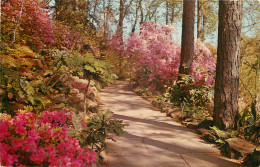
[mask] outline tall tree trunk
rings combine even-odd
[[[182,29],[182,33],[181,52],[181,62],[179,68],[179,74],[183,74],[190,75],[191,73],[191,69],[193,60],[194,50],[194,27],[195,7],[195,0],[184,0],[183,3],[183,14]]]
[[[151,0],[148,0],[148,9],[146,10],[147,12],[145,16],[145,20],[146,22],[148,18],[148,21],[151,21],[150,13],[151,11],[150,12],[151,8]]]
[[[132,33],[134,33],[136,28],[136,26],[138,19],[138,13],[140,6],[141,5],[136,3],[136,7],[135,20],[132,30]]]
[[[124,0],[120,0],[120,6],[119,11],[120,9],[119,13],[120,12],[119,18],[119,22],[117,30],[117,32],[119,36],[120,44],[123,45],[123,28],[124,12]],[[120,53],[119,62],[119,74],[122,75],[123,62],[122,53]]]
[[[86,9],[87,17],[89,15],[90,9],[90,2],[91,1],[87,0],[86,5]]]
[[[202,15],[203,19],[202,24],[201,33],[200,37],[201,35],[201,41],[204,42],[205,41],[206,31],[206,30],[207,17],[209,17],[205,14],[203,6],[202,9],[203,7],[202,11]]]
[[[55,0],[55,8],[56,16],[56,20],[60,20],[61,16],[62,16],[61,12],[65,9],[66,3],[65,5],[65,0]]]
[[[96,9],[98,4],[98,0],[95,0],[94,7],[93,15],[94,14],[95,16],[96,12]]]
[[[77,9],[77,3],[78,1],[77,0],[73,0],[72,5],[73,12],[74,11],[78,10]]]
[[[239,96],[238,92],[239,84],[239,75],[240,53],[240,37],[241,33],[242,13],[242,0],[232,1],[221,0],[219,3],[219,18],[218,39],[217,60],[216,77],[215,84],[214,107],[214,112],[213,116],[214,120],[214,124],[221,129],[227,129],[234,128],[234,122],[235,117],[238,112],[238,100]]]
[[[174,20],[175,14],[175,7],[176,3],[174,1],[172,5],[171,19],[170,20],[172,25]]]
[[[140,26],[144,21],[144,16],[142,4],[142,0],[139,0],[140,11],[141,13],[141,17]]]
[[[120,4],[119,13],[120,11],[119,19],[119,23],[117,29],[119,32],[120,30],[120,36],[123,37],[123,29],[122,31],[123,26],[124,14],[124,0],[120,0]]]
[[[108,9],[106,9],[107,7],[106,6],[106,2],[107,1],[103,0],[103,23],[104,21],[103,26],[104,30],[103,33],[104,40],[106,38],[107,28],[107,21],[108,15],[107,17],[108,13]]]
[[[166,26],[168,24],[169,10],[169,4],[168,0],[166,0]]]
[[[203,11],[203,7],[202,0],[197,0],[197,39],[201,41],[203,40],[201,40],[202,38],[202,21]]]

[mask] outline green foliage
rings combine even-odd
[[[122,129],[128,124],[123,124],[121,120],[116,120],[112,119],[113,113],[109,110],[103,113],[104,112],[100,110],[96,115],[94,115],[90,118],[86,119],[86,124],[82,122],[83,118],[78,115],[73,115],[72,121],[75,128],[70,131],[69,135],[73,137],[75,137],[79,140],[81,145],[84,146],[89,145],[99,153],[105,149],[106,149],[106,142],[104,142],[108,139],[110,139],[114,140],[108,134],[113,133],[117,135],[121,135],[125,133],[127,133]]]
[[[260,89],[259,85],[260,81],[260,77],[259,73],[260,69],[260,52],[259,54],[260,39],[256,37],[257,38],[252,38],[244,37],[242,41],[241,53],[241,57],[240,78],[240,85],[239,89],[241,98],[248,104],[250,104],[255,101],[256,109],[260,109],[259,99],[260,97],[260,93],[259,95]]]
[[[238,134],[238,132],[236,131],[227,132],[219,129],[215,126],[211,127],[210,127],[213,131],[212,135],[215,142],[220,144],[224,144],[226,139],[236,137]]]
[[[184,117],[196,117],[203,120],[209,113],[208,112],[208,107],[207,109],[208,104],[212,104],[213,102],[213,96],[214,96],[212,88],[204,85],[196,84],[191,76],[184,75],[178,77],[180,78],[176,81],[174,83],[171,87],[168,87],[166,92],[164,96],[165,101],[169,101],[173,103],[174,105],[181,106],[184,112]]]
[[[29,80],[25,77],[19,74],[19,71],[10,64],[5,63],[1,63],[2,72],[0,89],[1,93],[1,112],[10,113],[8,114],[14,115],[14,106],[16,103],[27,104],[40,108],[45,108],[46,104],[50,103],[50,101],[49,100],[45,100],[39,96],[38,97],[39,86],[42,84],[36,84],[32,81]],[[12,66],[12,68],[9,67]]]
[[[240,83],[239,91],[240,95],[240,112],[237,116],[236,122],[237,128],[241,135],[245,136],[246,139],[255,142],[259,142],[260,120],[259,111],[260,107],[259,100],[260,96],[259,91],[260,74],[259,76],[260,64],[260,56],[259,51],[260,41],[258,37],[252,38],[254,37],[243,37],[242,42],[241,52]],[[254,6],[248,6],[250,8]]]
[[[152,92],[148,89],[150,88],[142,88],[137,90],[137,94],[141,96],[144,95],[148,96],[152,96]]]
[[[191,76],[186,76],[181,76],[179,80],[175,81],[172,87],[168,87],[165,97],[168,97],[170,102],[174,103],[176,105],[180,105],[183,103],[187,103],[192,104],[195,106],[199,106],[203,107],[206,104],[210,102],[212,103],[213,101],[213,93],[212,88],[207,86],[201,85],[194,83],[194,81]]]
[[[255,142],[259,142],[260,121],[260,117],[259,113],[257,113],[255,105],[255,103],[252,103],[251,106],[247,106],[243,111],[243,112],[237,114],[236,121],[237,128],[240,134],[241,135],[242,135],[248,140]]]
[[[59,53],[56,54],[55,62],[53,64],[55,70],[56,68],[56,73],[62,73],[69,72],[76,76],[81,76],[87,78],[91,77],[93,79],[103,84],[109,83],[113,81],[115,79],[115,75],[114,74],[110,72],[110,67],[111,69],[112,65],[102,60],[100,60],[94,57],[92,53],[88,53],[84,55],[83,55],[78,52],[69,53],[64,51],[63,52],[55,51]]]

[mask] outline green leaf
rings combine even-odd
[[[104,115],[104,120],[106,121],[110,120],[113,115],[113,113],[112,112],[108,110],[108,112],[107,110],[105,114]]]
[[[74,113],[72,116],[72,122],[75,128],[75,130],[80,131],[83,129],[81,122],[81,120],[80,116]]]
[[[85,69],[93,73],[97,72],[96,71],[94,68],[88,65],[85,65],[84,68]]]
[[[29,95],[27,97],[28,99],[31,103],[33,106],[35,104],[34,97]]]

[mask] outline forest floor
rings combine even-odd
[[[213,144],[209,144],[199,138],[199,135],[196,134],[194,130],[185,127],[171,118],[162,113],[148,102],[135,94],[128,87],[128,81],[117,81],[116,83],[105,88],[100,94],[102,108],[106,109],[108,108],[114,112],[114,118],[122,120],[130,125],[124,129],[129,133],[119,137],[113,136],[116,142],[110,141],[108,143],[107,157],[105,159],[105,165],[108,167],[233,167],[240,166],[236,162],[224,157],[220,155],[219,151]]]

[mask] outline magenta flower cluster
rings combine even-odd
[[[88,147],[81,147],[78,140],[69,136],[68,135],[68,130],[74,126],[69,126],[71,123],[72,112],[65,110],[63,112],[53,111],[46,111],[38,115],[31,113],[20,112],[13,118],[6,114],[0,114],[0,165],[3,166],[73,166],[77,167],[82,166],[91,166],[91,164],[96,163],[96,151],[89,151]]]
[[[76,82],[72,84],[72,87],[82,90],[82,91],[87,90],[88,86],[84,84],[80,83],[76,83]]]

